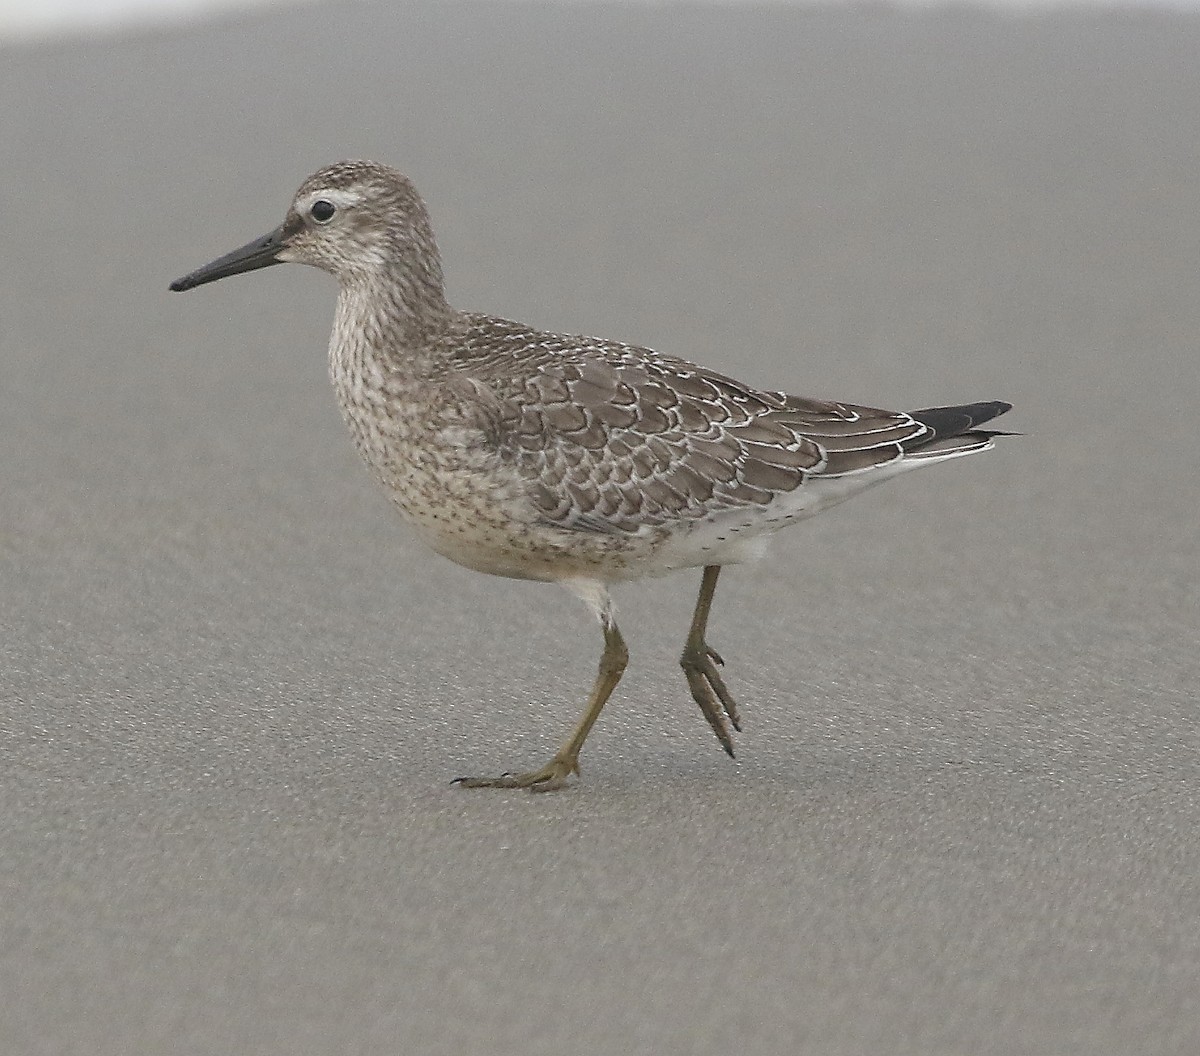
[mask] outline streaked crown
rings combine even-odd
[[[322,169],[307,178],[296,193],[284,224],[285,238],[278,259],[314,266],[331,273],[347,286],[400,273],[442,291],[440,258],[425,204],[407,176],[387,166],[367,161],[343,161]]]

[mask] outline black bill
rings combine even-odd
[[[207,264],[170,284],[170,291],[181,292],[229,276],[281,263],[277,255],[284,245],[285,225],[281,225],[270,233],[245,245]]]

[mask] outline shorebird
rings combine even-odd
[[[544,766],[527,772],[455,779],[465,787],[560,789],[579,768],[580,749],[628,663],[609,591],[612,584],[693,567],[702,568],[700,591],[680,661],[692,695],[724,750],[733,756],[732,731],[741,729],[738,707],[718,668],[725,663],[705,637],[721,567],[758,558],[775,532],[906,470],[990,449],[997,432],[977,428],[1011,407],[1001,400],[899,412],[762,390],[682,359],[614,341],[544,332],[507,319],[456,310],[446,300],[441,262],[425,204],[408,178],[384,164],[348,160],[320,170],[303,181],[279,227],[170,284],[179,292],[236,274],[288,261],[330,272],[340,284],[328,360],[338,402],[361,456],[419,537],[439,554],[474,570],[506,577],[559,583],[584,601],[600,623],[605,645],[584,713],[564,744]]]

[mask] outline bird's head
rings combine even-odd
[[[394,169],[373,162],[347,161],[324,168],[306,179],[295,195],[282,224],[269,233],[213,261],[170,284],[177,293],[236,274],[286,262],[304,263],[331,273],[345,286],[390,273],[401,273],[408,282],[431,285],[440,292],[442,281],[440,262],[426,207],[409,179]]]

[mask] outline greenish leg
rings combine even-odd
[[[716,667],[725,661],[705,641],[706,628],[721,566],[711,565],[704,568],[701,586],[690,629],[680,661],[693,696],[721,745],[730,756],[734,756],[731,728],[741,732],[740,717],[737,706]]]
[[[621,678],[628,661],[628,650],[615,622],[609,619],[603,624],[605,644],[597,676],[584,713],[569,738],[549,762],[537,770],[518,774],[506,773],[498,777],[458,778],[454,782],[465,788],[527,788],[533,791],[552,791],[564,787],[570,775],[579,773],[578,755],[587,737],[605,704]]]

